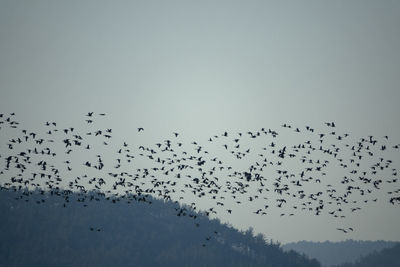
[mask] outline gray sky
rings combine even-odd
[[[103,127],[113,127],[127,142],[136,135],[136,127],[145,127],[147,135],[131,142],[151,142],[168,137],[175,131],[180,132],[185,141],[201,140],[225,130],[232,132],[265,127],[277,129],[285,122],[303,127],[309,125],[322,128],[325,121],[335,121],[340,132],[347,132],[356,137],[389,135],[392,140],[400,141],[399,113],[400,82],[400,3],[395,1],[94,1],[6,1],[0,0],[0,112],[16,112],[20,121],[33,128],[49,119],[74,125],[89,111],[106,112],[109,116]],[[244,208],[235,215],[220,218],[242,228],[251,226],[268,237],[284,242],[300,240],[385,239],[400,240],[398,208],[382,204],[372,205],[345,222],[358,230],[350,235],[341,235],[335,228],[339,225],[329,217],[299,216],[288,218],[254,216]]]

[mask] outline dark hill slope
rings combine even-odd
[[[111,199],[107,200],[105,196],[94,192],[86,194],[66,193],[25,192],[1,189],[0,194],[0,266],[169,266],[308,266],[320,266],[318,262],[294,252],[285,252],[276,244],[266,244],[262,236],[253,237],[252,231],[242,233],[215,220],[210,221],[206,216],[194,213],[189,208],[183,209],[179,205],[150,198],[137,198],[145,201],[128,200],[127,198]]]

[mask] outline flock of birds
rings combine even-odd
[[[72,192],[80,192],[82,197],[77,200],[86,206],[89,201],[98,199],[87,194],[94,191],[115,203],[122,200],[150,202],[149,196],[188,204],[176,209],[176,216],[188,216],[196,220],[196,210],[210,217],[222,213],[225,217],[235,212],[236,205],[246,205],[250,208],[254,207],[253,213],[261,216],[270,215],[273,209],[281,209],[280,216],[292,216],[301,212],[307,212],[317,216],[324,212],[335,218],[342,219],[379,199],[394,205],[400,203],[400,188],[398,184],[398,171],[392,160],[386,157],[399,152],[400,144],[393,144],[387,135],[380,138],[368,136],[352,140],[350,135],[337,133],[335,122],[328,122],[318,130],[309,126],[301,127],[285,124],[281,126],[281,132],[265,128],[244,132],[223,132],[209,137],[202,143],[196,140],[185,144],[180,133],[173,132],[169,138],[151,145],[129,145],[127,141],[122,141],[120,145],[115,145],[112,128],[99,129],[95,126],[98,119],[102,119],[107,114],[90,112],[84,117],[82,133],[75,127],[62,127],[56,122],[45,122],[42,132],[25,130],[15,118],[15,113],[0,114],[1,159],[0,183],[1,189],[14,190],[28,189],[18,198],[28,201],[33,189],[40,189],[43,195],[47,192],[63,197],[67,206]],[[280,144],[279,139],[282,134],[292,134],[291,142],[300,141],[294,144]],[[204,198],[207,209],[201,209],[197,206]],[[353,231],[352,227],[336,229],[345,233]],[[142,135],[146,134],[145,128],[139,127],[136,134]],[[101,231],[95,227],[90,227],[90,231]],[[44,198],[37,203],[45,202]]]

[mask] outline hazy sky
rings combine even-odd
[[[176,130],[189,140],[207,137],[225,130],[232,131],[263,128],[276,128],[285,123],[320,127],[326,121],[335,121],[340,130],[360,137],[372,134],[379,136],[388,135],[395,140],[400,140],[399,108],[400,92],[400,1],[136,1],[0,1],[0,112],[16,112],[20,121],[32,127],[49,119],[73,124],[89,111],[109,113],[111,127],[118,129],[127,140],[136,133],[136,128],[142,125],[146,130],[146,138],[164,138]],[[295,217],[290,219],[259,217],[244,219],[247,215],[224,219],[239,227],[251,226],[270,237],[283,242],[305,239],[317,240],[366,239],[381,239],[400,240],[398,209],[391,207],[385,209],[377,207],[365,210],[351,222],[358,225],[359,232],[346,236],[340,235],[328,218]]]

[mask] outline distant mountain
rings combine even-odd
[[[354,263],[346,263],[336,267],[378,267],[376,266],[383,267],[400,267],[400,243],[397,244],[390,248],[386,248],[379,252],[373,252],[364,257],[361,258]]]
[[[266,243],[262,235],[254,236],[252,230],[241,232],[216,220],[209,220],[207,216],[172,202],[166,202],[142,195],[119,198],[107,196],[99,192],[81,193],[74,193],[70,191],[57,191],[47,192],[36,190],[35,192],[0,189],[0,266],[163,266],[228,266],[319,267],[319,263],[293,251],[284,252],[278,244]]]
[[[302,253],[311,258],[317,259],[323,266],[328,266],[339,265],[345,263],[350,263],[354,262],[361,257],[365,256],[375,251],[379,252],[381,250],[395,246],[397,242],[385,241],[363,241],[348,240],[341,242],[319,242],[301,241],[293,243],[289,243],[282,246],[282,249],[286,251],[293,250],[299,253]]]

